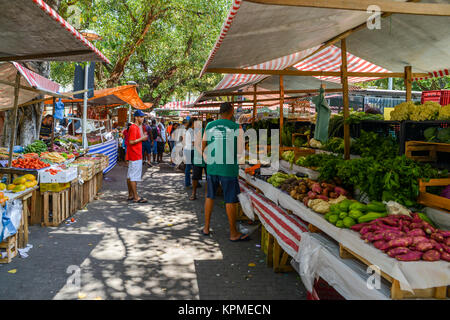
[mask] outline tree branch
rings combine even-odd
[[[127,0],[123,0],[125,1],[122,1],[122,3],[127,10],[131,18],[135,24],[138,24],[137,20],[131,10],[126,1]]]

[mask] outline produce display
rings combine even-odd
[[[357,224],[350,227],[351,229],[360,233],[362,239],[368,243],[372,243],[374,247],[385,252],[391,257],[401,261],[416,261],[420,260],[431,261],[435,261],[442,260],[450,262],[450,231],[438,230],[425,220],[417,213],[413,213],[411,217],[406,215],[390,215],[378,218],[369,222]]]
[[[31,174],[26,174],[26,175],[13,179],[13,183],[6,186],[6,189],[15,193],[24,191],[37,185],[38,183],[35,176]],[[1,183],[0,188],[0,190],[4,190],[5,185]]]
[[[339,228],[349,228],[358,223],[366,223],[374,220],[380,218],[387,216],[387,212],[386,207],[383,203],[375,201],[365,204],[359,202],[355,200],[347,200],[349,199],[343,201],[338,204],[334,204],[330,206],[330,210],[324,217],[327,221]]]
[[[37,158],[18,158],[20,159],[13,160],[12,163],[12,167],[19,168],[28,169],[32,169],[37,170],[48,167],[51,165],[45,162],[44,162]]]
[[[36,153],[40,155],[40,153],[45,152],[48,150],[47,146],[43,141],[39,140],[35,140],[32,144],[29,145],[24,148],[25,153]]]
[[[0,160],[5,160],[9,159],[9,152],[7,148],[2,148],[4,147],[0,148]],[[18,154],[13,152],[13,158],[15,158],[19,156]]]
[[[431,127],[424,130],[424,135],[427,141],[431,142],[448,143],[450,144],[450,128]]]
[[[442,107],[439,103],[430,101],[428,101],[421,105],[417,105],[413,102],[409,101],[410,102],[404,102],[396,106],[390,115],[392,120],[398,121],[409,120],[417,121],[434,120],[450,120],[450,105]]]
[[[45,152],[41,153],[41,158],[49,160],[54,163],[61,163],[66,161],[67,159],[61,155],[57,152]]]
[[[5,196],[3,192],[0,192],[0,205],[3,206],[5,205],[6,201],[10,200],[9,199],[9,197]],[[3,188],[2,190],[4,190]]]

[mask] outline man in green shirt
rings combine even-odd
[[[203,235],[209,235],[210,221],[212,211],[216,192],[220,184],[223,190],[230,230],[230,241],[236,242],[250,240],[249,236],[239,233],[236,229],[236,205],[239,201],[237,196],[240,192],[238,177],[239,168],[238,163],[238,151],[242,152],[241,148],[242,144],[243,134],[238,124],[231,120],[234,116],[234,108],[231,103],[227,102],[220,105],[220,119],[211,122],[206,126],[202,144],[203,155],[206,163],[207,179],[207,196],[205,202],[205,225],[202,231]]]

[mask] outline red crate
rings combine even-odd
[[[432,90],[428,91],[423,91],[422,94],[421,102],[422,104],[427,101],[431,101],[436,102],[442,105],[443,106],[450,104],[450,90]]]

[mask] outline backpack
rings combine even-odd
[[[158,136],[158,130],[156,126],[152,126],[151,129],[152,134],[153,138],[153,140],[156,140]]]

